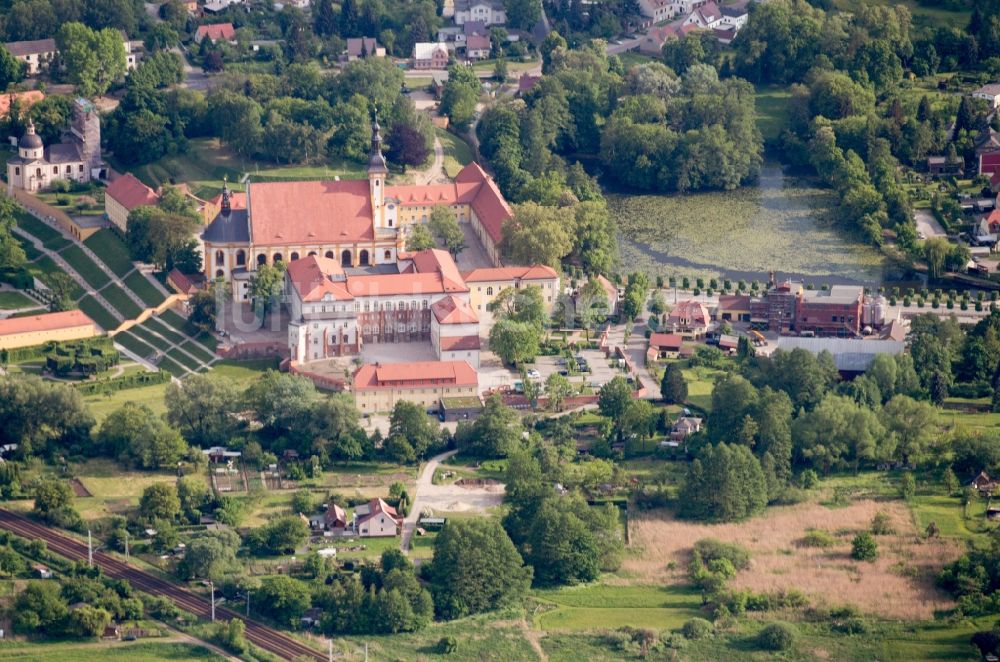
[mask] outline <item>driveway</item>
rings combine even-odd
[[[915,210],[914,215],[919,237],[928,239],[934,237],[947,237],[946,233],[930,211],[926,210]]]
[[[432,457],[424,467],[417,481],[413,503],[407,516],[404,521],[401,539],[401,550],[407,551],[417,523],[423,511],[429,510],[435,513],[460,512],[482,512],[501,503],[504,495],[503,485],[496,485],[480,487],[464,487],[456,485],[433,485],[433,478],[435,471],[443,461],[455,454],[456,449]]]

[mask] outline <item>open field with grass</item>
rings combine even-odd
[[[166,298],[164,294],[150,282],[150,280],[142,273],[138,271],[134,271],[123,279],[123,283],[145,303],[148,307],[154,307],[163,302]]]
[[[611,629],[627,626],[657,629],[678,628],[687,620],[700,615],[701,598],[700,593],[687,587],[673,586],[619,586],[598,584],[578,587],[568,587],[552,590],[536,590],[531,595],[542,605],[536,612],[534,619],[536,626],[548,632]]]
[[[155,414],[160,415],[167,411],[163,400],[168,384],[164,383],[113,392],[111,395],[97,394],[84,396],[84,400],[99,425],[108,415],[128,402],[145,405],[151,409]]]
[[[78,245],[74,244],[62,250],[60,254],[63,258],[90,286],[96,289],[100,289],[110,282],[108,275],[89,257],[84,252]]]
[[[65,237],[57,230],[36,218],[23,209],[19,207],[15,213],[16,225],[26,231],[38,239],[48,248],[57,249],[62,247],[68,243]]]
[[[731,586],[761,592],[798,589],[820,604],[853,604],[866,612],[889,618],[929,620],[936,611],[952,607],[954,603],[934,586],[933,578],[940,567],[961,555],[962,547],[950,539],[920,539],[909,510],[901,503],[860,500],[841,507],[828,507],[814,503],[769,508],[765,513],[746,522],[714,525],[680,521],[667,513],[653,511],[636,515],[629,521],[632,543],[646,552],[626,559],[622,570],[656,583],[685,582],[684,569],[694,542],[704,538],[714,538],[746,547],[752,553],[751,569],[738,574]],[[875,563],[856,562],[850,558],[851,538],[862,530],[867,530],[876,512],[889,514],[895,534],[878,537],[880,553]],[[804,547],[802,540],[810,528],[828,532],[836,541],[829,547]],[[667,568],[671,561],[677,565],[675,571]]]
[[[278,363],[277,359],[264,359],[241,361],[237,361],[229,359],[223,359],[213,365],[212,374],[231,379],[235,382],[245,384],[245,380],[257,378],[260,372],[270,369],[277,369]]]
[[[118,464],[106,459],[90,459],[73,467],[73,475],[80,480],[91,493],[93,498],[101,499],[114,498],[139,498],[146,487],[154,484],[166,482],[172,483],[176,482],[177,476],[175,471],[126,471]],[[205,472],[197,472],[200,478]]]
[[[21,308],[27,308],[39,306],[40,304],[19,292],[11,291],[2,291],[0,294],[0,310],[11,310]]]
[[[786,176],[779,165],[770,162],[763,167],[759,185],[731,191],[682,195],[608,195],[611,216],[619,223],[621,263],[630,269],[639,268],[651,275],[724,276],[732,278],[754,279],[770,270],[779,269],[783,275],[802,279],[809,283],[871,283],[881,281],[883,259],[878,252],[855,241],[824,218],[834,201],[831,193],[808,181]]]
[[[122,323],[99,302],[91,296],[87,295],[78,302],[78,307],[93,320],[99,325],[106,330],[111,330],[116,328]]]
[[[100,230],[83,242],[92,251],[119,277],[123,277],[135,268],[129,257],[128,250],[124,243],[115,233],[106,228]]]
[[[76,662],[99,662],[120,660],[130,662],[151,662],[193,660],[204,660],[208,662],[225,659],[203,647],[187,643],[169,642],[105,642],[85,643],[81,642],[29,643],[13,641],[0,644],[0,658],[22,662],[59,662],[70,659]]]
[[[766,142],[773,141],[779,137],[782,130],[788,126],[789,109],[788,105],[792,95],[788,87],[774,85],[776,86],[762,86],[757,89],[755,100],[758,127]]]
[[[134,319],[144,310],[130,297],[126,293],[121,287],[114,283],[110,283],[100,291],[101,296],[117,310],[126,319]]]
[[[711,411],[711,394],[717,379],[724,375],[724,371],[703,367],[687,368],[682,371],[688,388],[688,402],[706,411]]]
[[[915,27],[930,27],[934,29],[942,27],[954,27],[963,29],[969,24],[970,11],[954,11],[931,6],[927,3],[919,2],[915,0],[833,0],[833,6],[843,11],[857,11],[863,4],[874,5],[903,5],[909,9],[913,17],[913,23]]]
[[[346,178],[365,178],[365,165],[350,162],[332,163],[325,166],[279,166],[272,163],[239,156],[215,139],[191,139],[187,154],[170,155],[152,163],[137,168],[132,172],[146,184],[154,188],[164,184],[185,182],[192,188],[192,192],[201,197],[212,197],[221,191],[223,178],[228,177],[231,189],[242,190],[240,183],[243,174],[258,175],[263,177],[286,179],[318,178],[331,179],[335,176]]]
[[[448,131],[440,129],[435,129],[435,134],[441,142],[444,153],[444,162],[443,167],[448,177],[454,178],[462,168],[473,160],[473,154],[472,149],[465,141]]]

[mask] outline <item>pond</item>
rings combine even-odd
[[[876,250],[859,242],[828,219],[829,211],[837,201],[831,191],[819,187],[814,180],[787,175],[779,164],[770,161],[763,166],[758,185],[732,191],[679,195],[639,195],[611,193],[607,196],[612,216],[618,224],[622,271],[640,269],[652,276],[722,277],[731,279],[764,280],[772,269],[779,274],[817,284],[879,284],[884,280],[885,257]]]

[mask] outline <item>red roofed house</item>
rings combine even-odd
[[[541,79],[541,75],[533,75],[526,72],[521,74],[518,80],[518,95],[523,95],[530,91]]]
[[[480,350],[479,319],[467,300],[453,295],[449,295],[437,301],[431,308],[431,343],[439,360],[446,361],[464,360],[478,371],[480,363]]]
[[[988,152],[980,154],[978,158],[979,162],[978,169],[979,174],[985,175],[990,178],[991,184],[996,191],[997,185],[1000,181],[997,176],[1000,175],[1000,151],[995,152]]]
[[[61,342],[89,338],[99,335],[100,331],[96,324],[80,310],[70,310],[22,317],[13,317],[0,320],[0,350],[12,349],[40,345],[50,342]]]
[[[546,265],[536,265],[528,267],[479,268],[462,275],[470,291],[470,304],[482,320],[492,319],[487,307],[503,289],[537,286],[541,289],[542,299],[547,312],[551,313],[559,294],[559,276],[556,271]]]
[[[374,499],[365,504],[355,507],[355,516],[354,527],[359,537],[381,537],[396,536],[402,531],[403,519],[394,508],[381,499]]]
[[[675,331],[691,334],[696,337],[703,335],[707,330],[711,319],[707,308],[703,303],[688,299],[677,304],[668,314],[667,325]]]
[[[678,355],[683,344],[684,338],[679,334],[653,333],[649,340],[649,350],[647,353],[647,362],[650,358],[654,359],[676,358]]]
[[[403,400],[413,402],[424,407],[436,407],[442,398],[465,397],[476,396],[478,388],[478,374],[466,361],[434,361],[383,365],[366,363],[354,375],[352,389],[357,407],[363,413],[390,412],[397,402]]]
[[[194,36],[195,43],[201,43],[206,37],[213,43],[221,40],[235,43],[236,39],[236,31],[232,23],[217,23],[198,26]]]
[[[131,211],[140,206],[156,206],[160,200],[156,192],[144,184],[129,172],[116,178],[108,185],[105,195],[105,212],[109,220],[124,233],[128,216]]]
[[[465,46],[466,52],[466,57],[470,60],[480,60],[489,58],[491,51],[491,41],[489,37],[481,34],[472,34],[467,37]]]
[[[361,38],[348,38],[345,54],[348,61],[352,61],[364,57],[386,57],[386,51],[384,47],[379,46],[377,40],[373,37],[365,37]]]
[[[203,232],[205,277],[232,282],[234,300],[248,301],[248,280],[258,265],[298,260],[313,255],[339,261],[344,268],[395,264],[413,224],[428,222],[432,207],[445,205],[454,212],[459,223],[469,223],[495,266],[500,264],[498,247],[504,223],[512,217],[512,211],[492,179],[474,162],[465,167],[452,182],[440,184],[385,186],[388,169],[381,151],[381,128],[374,121],[367,180],[247,182],[245,200],[241,208],[237,194],[224,190],[217,215]],[[401,280],[396,289],[407,287]]]

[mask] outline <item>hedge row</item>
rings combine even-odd
[[[107,393],[158,384],[169,381],[171,377],[169,373],[161,370],[154,372],[139,372],[104,380],[85,382],[75,385],[77,390],[84,395],[89,395],[99,393]]]

